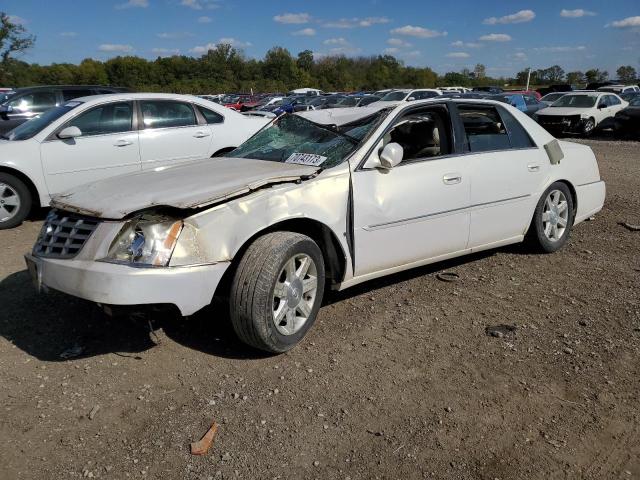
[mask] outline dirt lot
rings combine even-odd
[[[591,140],[609,189],[605,209],[594,220],[577,226],[567,247],[554,255],[535,255],[518,246],[464,258],[372,282],[329,298],[310,334],[300,347],[282,356],[262,356],[236,342],[222,310],[214,308],[189,319],[155,318],[157,338],[142,320],[108,320],[94,305],[59,294],[35,295],[20,255],[31,248],[41,221],[28,222],[16,230],[0,232],[0,428],[0,479],[134,478],[193,479],[351,478],[524,479],[607,479],[640,477],[640,233],[624,229],[618,222],[640,223],[640,143]],[[213,449],[206,457],[192,457],[188,445],[201,437],[214,419],[221,424]],[[517,330],[501,338],[486,336],[485,327],[500,324],[517,325]],[[437,272],[456,271],[461,279],[453,284],[436,279]],[[74,350],[82,356],[66,359],[60,355]]]

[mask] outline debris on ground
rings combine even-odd
[[[96,404],[91,410],[88,416],[88,417],[92,421],[100,409],[101,408],[100,405]]]
[[[447,282],[453,282],[458,281],[460,277],[458,273],[452,272],[441,272],[436,275],[436,278],[442,281]]]
[[[619,222],[619,224],[628,230],[633,231],[640,231],[640,225],[631,224],[626,222]]]
[[[59,356],[64,359],[69,359],[78,357],[84,353],[84,347],[81,346],[77,344],[74,346],[63,351]]]
[[[498,338],[502,338],[505,336],[515,333],[518,328],[514,325],[510,325],[502,324],[500,325],[489,326],[485,328],[486,335]]]
[[[219,425],[214,421],[212,425],[202,438],[198,441],[190,444],[191,452],[192,455],[205,455],[211,447]]]

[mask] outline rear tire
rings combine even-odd
[[[544,193],[537,204],[528,234],[529,243],[535,248],[543,253],[552,253],[563,247],[568,240],[574,219],[574,205],[572,195],[567,185],[561,182],[555,182]]]
[[[0,173],[0,230],[13,228],[21,224],[26,218],[31,210],[32,202],[32,198],[31,193],[23,181],[10,174],[4,173]]]
[[[233,327],[240,340],[258,349],[273,353],[285,352],[300,342],[314,323],[323,298],[325,279],[325,272],[322,252],[316,243],[310,238],[301,234],[290,232],[273,232],[258,238],[249,246],[239,263],[231,286],[230,301],[230,315]]]

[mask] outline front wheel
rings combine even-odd
[[[0,173],[0,230],[13,228],[21,224],[30,212],[32,201],[30,192],[27,186],[19,179],[12,175],[4,173]]]
[[[528,235],[531,242],[542,252],[551,253],[560,249],[568,240],[574,218],[573,207],[573,198],[567,185],[561,182],[554,182],[545,192],[540,199],[536,207]]]
[[[279,353],[289,350],[302,340],[315,321],[324,294],[325,273],[322,252],[316,243],[310,238],[301,234],[290,232],[273,232],[258,238],[249,246],[239,263],[231,288],[230,303],[230,314],[233,327],[240,340],[254,347],[268,352]]]
[[[583,132],[582,132],[584,136],[590,136],[594,131],[596,126],[595,121],[594,119],[590,118],[586,120],[585,121],[583,125]]]

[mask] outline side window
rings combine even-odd
[[[612,106],[621,104],[621,103],[618,97],[614,96],[608,96],[609,101],[609,105],[611,105]]]
[[[508,134],[511,148],[516,149],[531,148],[536,146],[535,144],[525,129],[515,117],[510,112],[505,109],[500,108],[499,113],[506,127]]]
[[[200,112],[205,119],[208,124],[212,124],[223,123],[225,117],[213,111],[198,105],[197,107]]]
[[[601,96],[598,102],[598,108],[602,108],[603,107],[605,108],[609,106],[606,95],[602,96]]]
[[[524,98],[525,102],[527,106],[534,106],[538,105],[539,102],[538,101],[534,96],[529,95],[525,95]]]
[[[66,89],[62,91],[64,101],[66,101],[81,97],[93,95],[92,91],[88,89],[70,89],[68,90]]]
[[[79,115],[67,123],[63,128],[74,126],[78,127],[82,131],[82,137],[127,132],[132,130],[133,109],[131,102],[119,102],[102,105],[91,109]]]
[[[153,128],[158,128],[181,127],[195,125],[197,124],[194,110],[190,104],[176,101],[150,100],[150,101],[140,101],[143,117],[144,127],[148,129]]]
[[[470,152],[480,152],[510,149],[511,145],[506,128],[496,108],[492,106],[476,106],[459,104],[458,107],[459,114],[463,124],[466,135],[467,146]]]
[[[13,100],[8,104],[21,112],[25,112],[30,111],[40,113],[56,106],[57,101],[55,92],[41,91],[23,95]]]
[[[426,159],[443,156],[451,153],[451,126],[448,114],[443,107],[436,107],[409,114],[398,120],[396,124],[383,138],[383,143],[398,143],[403,149],[403,163],[419,159]]]

